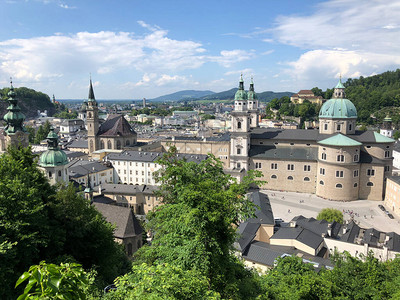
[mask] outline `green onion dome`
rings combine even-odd
[[[58,148],[58,135],[54,132],[54,128],[51,128],[49,133],[47,137],[48,143],[48,150],[44,152],[40,155],[39,164],[40,166],[45,167],[52,167],[56,166],[65,165],[69,162],[65,153],[65,152]]]
[[[320,118],[334,118],[338,119],[347,118],[357,118],[357,111],[354,105],[351,101],[347,99],[337,98],[332,98],[323,104],[320,110],[319,115]]]
[[[234,100],[247,100],[247,94],[245,90],[244,89],[244,82],[241,74],[241,78],[239,84],[239,88],[235,94],[235,96]]]

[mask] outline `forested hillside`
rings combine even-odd
[[[50,99],[48,95],[25,87],[15,88],[16,96],[19,101],[18,104],[23,112],[27,118],[33,118],[37,116],[37,110],[43,111],[47,110],[49,116],[53,115],[56,111],[56,110]],[[0,101],[0,116],[4,116],[5,113],[8,106],[8,101],[4,101],[8,99],[7,93],[9,92],[9,88],[0,89],[0,96],[2,101]]]
[[[388,71],[380,74],[365,78],[361,76],[359,79],[348,79],[344,84],[346,88],[346,92],[347,98],[353,102],[357,108],[359,121],[371,124],[375,121],[372,117],[376,117],[379,123],[386,116],[387,112],[397,124],[400,120],[398,109],[392,109],[392,107],[400,107],[400,68],[395,71]]]

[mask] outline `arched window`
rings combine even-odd
[[[52,177],[52,172],[47,173],[49,174],[49,177]]]
[[[336,184],[336,188],[342,188],[342,184]]]
[[[241,129],[241,122],[238,122],[237,124],[237,128],[240,129]]]
[[[88,114],[88,118],[92,118],[92,113],[90,111]]]
[[[62,175],[62,173],[60,169],[58,172],[58,176],[61,177]]]
[[[121,143],[118,139],[117,141],[116,145],[116,149],[121,149]]]
[[[239,148],[237,148],[237,154],[241,154],[241,149]]]
[[[271,175],[272,180],[273,179],[277,179],[277,176],[275,175]]]
[[[104,142],[102,139],[100,142],[100,148],[103,149],[104,149]]]
[[[108,140],[107,145],[107,149],[112,149],[112,144],[110,140]]]
[[[128,140],[126,140],[125,145],[128,146],[130,145],[130,141]]]
[[[352,129],[352,124],[350,122],[349,127],[349,131],[353,130]]]
[[[293,180],[293,176],[288,176],[287,179],[289,180]]]
[[[371,187],[371,186],[375,185],[371,182],[367,182],[367,186]]]
[[[325,123],[324,125],[324,129],[325,131],[328,130],[328,124]]]
[[[356,183],[354,183],[354,187],[357,187],[359,185]]]
[[[310,181],[310,178],[309,177],[304,177],[304,181],[308,181],[306,182]]]
[[[319,183],[320,185],[324,185],[324,181],[321,180]]]
[[[132,256],[133,253],[133,249],[131,248],[133,248],[131,243],[129,243],[128,242],[127,247],[128,256]]]

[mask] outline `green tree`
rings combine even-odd
[[[31,152],[30,148],[15,149],[10,147],[7,152],[0,156],[0,273],[3,277],[0,298],[5,299],[14,298],[16,292],[12,288],[20,274],[32,265],[38,264],[42,259],[52,263],[69,262],[80,262],[86,269],[97,268],[98,274],[97,283],[101,285],[113,281],[115,277],[129,270],[129,263],[120,245],[114,242],[112,225],[107,222],[97,210],[93,207],[76,191],[72,185],[65,187],[61,186],[57,188],[50,185],[44,175],[38,168],[36,158]]]
[[[34,139],[34,143],[36,144],[40,144],[40,142],[46,138],[50,130],[51,125],[49,121],[47,121],[42,125],[40,125],[37,131]]]
[[[58,265],[52,264],[48,264],[43,261],[38,265],[34,265],[30,267],[28,271],[23,273],[18,280],[16,284],[16,287],[28,280],[23,293],[18,298],[18,300],[29,299],[87,299],[86,294],[93,282],[93,277],[84,271],[80,264],[73,263],[69,263]],[[92,290],[91,292],[96,292]]]
[[[106,299],[120,300],[129,299],[147,300],[148,299],[212,299],[221,299],[220,294],[209,289],[209,283],[206,277],[197,271],[193,270],[183,270],[182,268],[168,264],[151,265],[143,264],[133,266],[131,273],[118,278],[116,282],[117,290],[106,295]]]
[[[393,135],[393,137],[396,141],[397,140],[400,138],[400,131],[398,130],[396,130]]]
[[[319,213],[317,217],[317,220],[327,220],[325,221],[331,222],[335,221],[342,224],[343,222],[343,213],[339,210],[331,208],[323,208]]]
[[[35,130],[34,128],[30,126],[27,126],[25,127],[27,131],[29,133],[28,140],[29,138],[29,143],[33,144],[35,140]]]
[[[136,257],[136,261],[151,264],[159,264],[168,263],[186,270],[194,270],[207,277],[210,282],[212,289],[219,292],[224,296],[238,295],[242,286],[249,286],[243,283],[251,279],[253,275],[242,267],[233,254],[233,246],[236,236],[235,226],[239,225],[240,221],[249,217],[254,211],[254,206],[245,196],[249,187],[257,182],[256,177],[260,176],[259,172],[250,172],[249,176],[245,177],[242,183],[238,183],[230,176],[224,173],[222,163],[212,156],[198,164],[193,162],[187,162],[178,159],[173,150],[157,162],[162,166],[158,174],[158,180],[161,184],[159,195],[164,203],[148,215],[148,228],[155,235],[151,246],[145,246],[140,249]]]

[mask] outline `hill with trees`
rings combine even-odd
[[[15,93],[18,100],[18,104],[21,108],[22,113],[24,113],[27,119],[37,117],[37,112],[38,110],[42,111],[47,110],[49,116],[52,116],[56,111],[55,107],[51,101],[49,96],[41,92],[36,91],[25,87],[18,88],[14,88]],[[8,105],[7,101],[8,97],[7,95],[10,89],[8,88],[0,89],[0,96],[2,101],[0,101],[0,116],[2,116],[6,113]]]
[[[150,99],[148,99],[148,101],[157,102],[170,101],[191,100],[196,99],[203,96],[213,94],[214,92],[207,90],[203,91],[189,90],[182,90],[184,91],[179,91],[171,94],[160,96],[156,98]]]
[[[238,89],[239,88],[232,88],[232,89],[225,91],[204,96],[196,100],[234,100],[234,98],[235,94]],[[258,99],[263,102],[268,102],[275,98],[280,98],[286,96],[290,97],[294,93],[290,92],[278,92],[266,91],[264,92],[257,93],[257,95]]]

